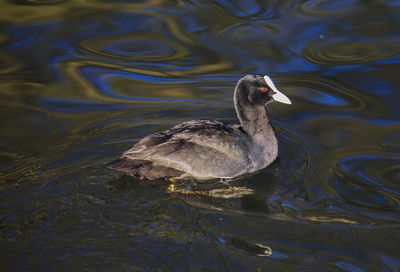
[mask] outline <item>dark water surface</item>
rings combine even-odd
[[[3,0],[0,5],[0,271],[132,271],[136,270],[289,271],[400,271],[400,1],[334,1],[322,0],[300,1],[215,1]],[[230,183],[178,184],[174,193],[168,181],[142,182],[104,168],[105,164],[149,133],[160,131],[186,120],[208,118],[237,122],[231,99],[235,82],[247,73],[269,74],[279,88],[291,98],[293,106],[275,103],[268,108],[280,143],[280,159],[265,170]],[[233,187],[240,191],[229,193]]]

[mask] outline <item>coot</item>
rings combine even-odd
[[[276,88],[269,76],[247,75],[238,81],[234,94],[234,105],[240,124],[231,124],[214,120],[195,120],[182,123],[175,126],[168,130],[150,135],[144,138],[130,149],[123,153],[120,158],[107,164],[108,168],[121,171],[131,176],[141,179],[150,179],[169,178],[178,179],[193,178],[200,180],[219,178],[232,178],[246,173],[250,173],[266,167],[274,161],[278,154],[278,143],[273,129],[270,124],[265,107],[269,102],[276,101],[291,104],[290,100]]]

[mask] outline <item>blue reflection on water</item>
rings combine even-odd
[[[369,66],[364,64],[355,64],[353,65],[343,65],[331,66],[327,68],[326,67],[321,71],[321,75],[329,76],[332,75],[339,74],[343,72],[365,71],[370,71],[378,69],[377,68],[377,67],[373,65]]]
[[[10,163],[2,163],[4,164],[0,164],[0,169],[6,168],[6,167],[10,166]]]
[[[33,45],[35,41],[39,40],[43,36],[45,32],[44,30],[56,25],[58,24],[54,22],[52,23],[41,24],[23,25],[12,25],[7,28],[6,32],[11,38],[12,42],[5,46],[6,49],[15,50],[28,47]]]
[[[330,94],[320,91],[317,96],[308,96],[307,99],[308,100],[318,103],[327,105],[336,106],[343,106],[347,104],[345,100]]]
[[[366,173],[366,170],[373,165],[381,162],[385,160],[386,161],[393,165],[400,164],[400,156],[396,155],[385,154],[385,156],[374,154],[367,154],[365,155],[348,156],[338,161],[339,164],[344,172],[355,177],[359,177],[359,180],[366,181],[372,185],[376,185],[378,189],[399,194],[400,191],[392,188],[385,185],[385,180],[377,178],[371,177],[371,175]],[[375,171],[377,172],[381,169],[377,169]]]
[[[349,201],[353,203],[357,203],[357,206],[361,204],[367,206],[365,207],[376,206],[381,207],[388,206],[392,203],[396,203],[391,197],[387,196],[380,192],[378,188],[374,188],[365,185],[361,183],[360,184],[356,183],[352,183],[348,180],[341,180],[335,177],[335,184],[337,192]]]
[[[365,271],[361,268],[353,264],[347,262],[341,261],[336,263],[338,267],[344,270],[344,271],[359,272],[363,272]]]
[[[400,121],[398,120],[379,119],[371,119],[373,120],[368,120],[371,124],[384,126],[389,125],[399,125],[400,127]]]
[[[288,46],[295,52],[300,55],[301,55],[303,50],[311,41],[320,40],[321,35],[327,32],[327,27],[328,29],[329,25],[321,23],[319,24],[306,24],[302,23],[300,29],[298,29],[295,36],[289,40]]]
[[[113,70],[105,68],[94,67],[90,66],[79,67],[79,70],[84,77],[86,79],[94,85],[96,89],[100,91],[107,96],[112,97],[128,100],[155,101],[170,101],[193,102],[200,102],[200,100],[188,99],[163,98],[143,97],[136,97],[132,96],[120,95],[114,92],[110,85],[110,79],[115,78],[127,78],[141,81],[145,82],[149,82],[162,83],[181,82],[180,80],[173,78],[158,77],[136,73]]]
[[[88,111],[93,111],[116,110],[123,110],[129,108],[129,104],[125,104],[117,103],[119,104],[104,103],[92,101],[86,101],[76,100],[62,99],[46,97],[42,97],[39,101],[38,105],[43,108],[54,112],[69,113],[69,114],[74,113],[80,113]]]
[[[393,87],[386,81],[379,79],[375,77],[363,77],[362,80],[357,80],[353,81],[353,85],[357,86],[357,87],[366,91],[372,94],[377,94],[380,96],[384,95],[387,96],[395,94],[395,91]]]
[[[206,30],[209,26],[206,25],[199,21],[196,17],[192,16],[182,16],[181,19],[183,21],[187,24],[185,24],[185,30],[186,28],[189,32],[193,32],[202,31]],[[176,14],[179,15],[181,14]]]
[[[131,59],[135,57],[141,57],[145,56],[151,59],[155,59],[158,57],[164,57],[168,56],[173,55],[175,50],[168,44],[160,40],[156,39],[142,38],[138,39],[132,38],[128,38],[126,39],[120,39],[113,41],[109,42],[101,47],[105,51],[112,54],[119,56],[123,56],[128,57]]]
[[[226,242],[226,240],[219,236],[218,238],[217,236],[217,238],[221,244],[225,244]]]
[[[351,83],[354,86],[362,90],[371,94],[372,95],[376,95],[380,100],[384,100],[387,107],[389,109],[392,111],[391,117],[400,117],[400,107],[398,106],[398,102],[400,98],[398,91],[392,84],[387,81],[375,76],[371,76],[369,77],[365,77],[361,80],[352,80]],[[385,119],[374,118],[373,122],[381,125],[388,124],[392,124],[397,121],[383,120]]]
[[[149,20],[154,23],[157,19],[157,17],[139,13],[119,11],[114,13],[116,16],[107,16],[107,21],[115,26],[118,31],[123,32],[132,31],[140,29],[142,31],[150,31],[153,26],[149,21]]]
[[[400,271],[400,260],[396,258],[391,257],[387,255],[382,254],[378,254],[379,258],[389,267],[393,269],[393,271]],[[400,6],[400,2],[399,0],[399,4]]]
[[[84,66],[79,68],[79,70],[84,77],[86,79],[92,83],[92,84],[101,89],[108,88],[103,90],[108,94],[112,94],[112,92],[109,88],[108,84],[108,79],[113,77],[117,77],[126,78],[137,80],[144,82],[163,83],[182,82],[182,80],[176,78],[168,77],[160,77],[142,74],[131,72],[127,72],[119,70],[115,70],[101,67],[88,66]]]
[[[243,17],[247,16],[250,14],[255,14],[260,11],[259,10],[259,6],[257,4],[253,3],[248,3],[252,1],[237,1],[238,6],[236,6],[228,1],[224,0],[220,0],[217,2],[225,7],[223,8],[229,9],[229,10],[234,12],[236,16]]]
[[[19,41],[17,41],[6,46],[4,47],[7,49],[11,49],[13,50],[32,45],[33,42],[39,39],[42,34],[43,33],[38,32],[34,33],[24,33],[20,32],[20,33],[17,32],[15,36],[15,38]]]

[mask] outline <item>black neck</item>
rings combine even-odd
[[[234,95],[234,102],[237,115],[243,128],[249,135],[254,136],[258,134],[265,134],[270,132],[271,128],[265,107],[261,105],[253,105],[249,102],[247,97],[243,97],[243,93],[239,91],[237,86]]]

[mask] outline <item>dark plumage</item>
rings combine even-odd
[[[265,106],[274,100],[290,104],[289,99],[277,90],[269,77],[265,76],[248,75],[240,80],[235,88],[234,99],[235,108],[241,125],[229,124],[224,122],[211,120],[196,120],[182,123],[175,126],[169,130],[153,134],[144,138],[130,149],[122,154],[120,158],[106,165],[108,167],[141,179],[173,178],[177,179],[186,178],[206,179],[219,178],[231,178],[249,172],[253,172],[265,167],[274,161],[278,153],[278,146],[276,137],[267,117]]]

